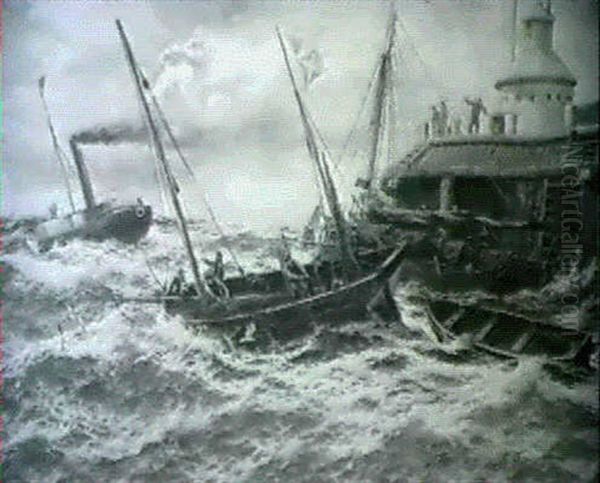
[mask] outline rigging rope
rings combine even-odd
[[[150,274],[158,286],[161,290],[161,293],[166,293],[167,286],[167,282],[162,283],[154,271],[152,267],[149,262],[148,256],[146,251],[142,245],[137,245],[141,250],[146,266],[148,269]]]
[[[354,139],[359,123],[365,111],[367,104],[369,98],[382,65],[382,62],[377,62],[367,88],[367,91],[361,103],[361,107],[349,134],[345,141],[341,151],[335,164],[340,165],[350,144]],[[357,147],[350,158],[353,159],[359,149]]]
[[[397,20],[397,15],[393,3],[390,3],[390,8],[392,11],[392,19],[386,29],[384,53],[380,56],[380,60],[376,64],[375,68],[368,85],[366,93],[362,101],[359,113],[342,149],[336,165],[341,163],[346,154],[347,149],[351,141],[354,141],[357,128],[367,107],[367,101],[370,97],[376,84],[375,81],[380,80],[381,70],[385,63],[390,61],[395,33],[395,27]],[[355,148],[349,159],[354,159],[358,152],[359,147],[355,144]],[[378,132],[381,126],[376,126]],[[381,98],[378,102],[382,102]]]
[[[152,90],[149,82],[140,69],[140,74],[143,80],[145,88],[149,91],[153,105],[170,140],[179,158],[191,179],[196,180],[194,172],[182,151],[172,131],[169,123],[157,99]],[[203,197],[204,204],[217,230],[221,235],[226,246],[225,248],[229,253],[243,278],[245,277],[245,273],[233,251],[226,243],[226,236],[215,215],[205,193]]]
[[[39,93],[43,106],[44,111],[46,115],[49,130],[54,149],[59,163],[66,187],[69,203],[73,212],[76,211],[71,183],[73,173],[69,171],[70,164],[62,148],[59,143],[57,135],[53,126],[48,106],[45,97],[45,76],[42,76],[38,81]]]
[[[154,106],[158,114],[162,124],[179,158],[186,169],[189,176],[193,179],[196,179],[193,171],[180,149],[178,142],[176,140],[165,115],[156,98],[152,91],[149,89],[151,94],[151,98]]]
[[[206,194],[204,194],[203,199],[208,212],[214,224],[222,238],[226,249],[229,253],[236,266],[242,277],[246,276],[245,272],[227,241],[227,238],[217,219],[207,198]]]
[[[158,187],[160,198],[161,206],[165,215],[169,214],[171,210],[170,204],[167,200],[167,185],[168,181],[165,177],[161,168],[158,158],[158,154],[156,151],[156,147],[152,141],[152,131],[149,119],[144,115],[142,115],[143,120],[149,139],[148,145],[152,153],[154,153],[153,159],[155,168],[153,173]],[[142,69],[138,64],[134,67],[130,67],[137,69],[138,74],[143,81],[144,85],[144,88],[151,91],[150,85]],[[143,114],[145,112],[143,102],[141,98],[137,96],[138,107]]]

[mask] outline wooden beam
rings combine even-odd
[[[513,345],[510,350],[512,352],[519,353],[523,350],[533,337],[535,333],[535,329],[530,329],[522,334],[519,338]]]

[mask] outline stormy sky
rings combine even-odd
[[[122,19],[141,67],[154,85],[164,110],[196,173],[196,180],[183,182],[187,209],[193,216],[204,216],[199,196],[205,192],[223,222],[242,222],[255,229],[304,223],[317,199],[313,169],[304,144],[302,129],[275,31],[279,24],[291,38],[302,39],[302,52],[316,50],[323,59],[323,70],[306,93],[310,108],[334,156],[338,155],[359,111],[376,62],[382,50],[390,9],[388,1],[186,1],[42,1],[5,0],[3,76],[4,120],[4,215],[43,214],[53,201],[66,210],[67,200],[51,145],[38,92],[38,77],[46,75],[46,96],[61,143],[67,150],[70,137],[113,127],[134,133],[130,142],[89,145],[82,147],[99,199],[133,200],[140,195],[161,211],[152,155],[143,137],[141,112],[114,23],[116,17]],[[399,39],[402,56],[399,100],[407,129],[426,116],[426,105],[444,98],[457,110],[464,95],[491,98],[494,80],[505,70],[509,60],[510,2],[471,0],[407,0],[396,3],[404,29]],[[576,104],[596,100],[598,90],[598,0],[554,0],[556,50],[578,79]],[[361,156],[340,165],[339,176],[353,179],[365,165]]]

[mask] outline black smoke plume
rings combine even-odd
[[[148,141],[146,129],[142,126],[134,126],[127,124],[116,124],[118,125],[101,126],[77,132],[71,138],[72,141],[78,144],[88,145],[92,144],[113,145],[128,143],[144,143]]]

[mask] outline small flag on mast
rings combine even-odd
[[[300,67],[302,71],[302,77],[305,89],[310,88],[313,83],[322,75],[325,69],[325,64],[323,56],[316,48],[309,51],[305,51],[303,46],[304,42],[299,37],[287,35],[288,40],[297,63]]]

